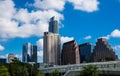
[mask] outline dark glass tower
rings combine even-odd
[[[55,20],[55,17],[51,17],[53,18],[50,18],[49,27],[49,32],[54,33],[58,33],[58,22],[59,21]]]
[[[33,46],[31,43],[27,43],[23,45],[22,59],[22,61],[27,63],[28,62],[37,62],[37,46]]]
[[[80,63],[86,62],[90,62],[91,50],[91,43],[89,41],[88,43],[80,44],[79,47],[80,59]]]

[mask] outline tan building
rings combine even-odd
[[[75,64],[79,64],[80,62],[79,49],[79,48],[75,40],[74,40],[67,42],[63,44],[62,54],[61,55],[62,65]]]
[[[106,39],[105,38],[101,38],[97,40],[96,45],[93,50],[92,57],[91,56],[91,61],[94,62],[107,61],[117,60],[118,58],[115,54],[115,53],[108,43]]]
[[[48,32],[44,32],[44,46],[43,51],[44,49],[43,54],[43,62],[47,64],[59,65],[60,63],[60,38],[59,34],[52,33]]]
[[[12,63],[14,59],[17,59],[14,54],[10,54],[12,53],[8,54],[8,62],[11,63]]]

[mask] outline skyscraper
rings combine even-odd
[[[97,40],[96,45],[93,50],[92,57],[91,56],[91,61],[96,62],[104,61],[117,60],[118,59],[116,55],[115,56],[115,52],[113,52],[113,50],[108,43],[106,39],[102,38],[101,38]]]
[[[31,43],[27,43],[23,45],[22,59],[22,61],[27,63],[28,62],[37,62],[37,46],[33,46]]]
[[[58,22],[59,21],[55,20],[55,17],[51,17],[53,18],[50,18],[49,27],[49,32],[54,33],[58,33]]]
[[[89,41],[88,43],[80,44],[79,47],[80,59],[80,63],[86,62],[90,62],[91,50],[91,43]]]
[[[79,57],[80,59],[79,54],[79,48],[75,40],[74,40],[67,42],[63,44],[62,54],[61,57],[62,65],[75,64],[79,64],[80,63],[79,59],[80,61]]]
[[[56,65],[60,64],[60,38],[59,34],[49,33],[51,32],[45,32],[44,35],[44,49],[43,47],[44,50],[43,55],[43,59],[44,63]]]
[[[60,50],[61,42],[60,37],[58,31],[58,22],[56,19],[55,21],[55,17],[51,17],[53,18],[50,18],[49,27],[49,32],[44,32],[44,44],[43,51],[44,49],[43,54],[43,62],[48,64],[59,65],[60,63]]]

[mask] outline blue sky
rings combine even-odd
[[[119,57],[120,59],[120,0],[22,0],[24,1],[18,0],[0,0],[0,57],[7,57],[7,54],[12,53],[14,54],[21,59],[22,47],[23,44],[27,42],[31,42],[33,45],[37,45],[39,47],[38,50],[38,62],[42,62],[43,50],[43,32],[47,31],[48,29],[48,24],[50,17],[55,16],[56,16],[56,18],[59,22],[59,32],[61,36],[61,42],[63,43],[70,40],[75,39],[79,45],[80,44],[87,42],[92,42],[94,46],[98,38],[102,37],[106,38],[111,46]]]

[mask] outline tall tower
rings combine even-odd
[[[59,21],[55,20],[55,17],[51,17],[53,18],[50,18],[49,27],[49,32],[54,33],[58,33],[58,22]]]
[[[44,42],[43,51],[44,49],[43,54],[43,62],[47,64],[58,65],[60,64],[60,45],[61,47],[60,37],[58,33],[58,23],[55,19],[54,21],[54,17],[53,16],[50,20],[49,25],[49,32],[44,32]]]
[[[23,45],[22,59],[22,61],[27,63],[28,62],[37,62],[37,46],[33,46],[31,43],[27,43]]]
[[[49,32],[45,32],[44,35],[44,55],[43,60],[44,58],[44,63],[50,64],[57,65],[59,64],[59,60],[60,46],[60,38],[58,34],[54,34]]]

